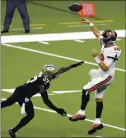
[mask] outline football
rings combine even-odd
[[[82,5],[77,3],[74,3],[70,5],[69,8],[71,11],[78,12],[83,9],[83,6]]]

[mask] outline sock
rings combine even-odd
[[[101,116],[103,108],[103,102],[96,102],[96,118],[101,118]]]
[[[101,122],[100,118],[96,118],[94,122],[94,123],[98,124],[102,123]]]
[[[82,99],[81,108],[79,109],[84,110],[85,110],[85,109],[90,98],[90,96],[88,92],[88,91],[83,89],[82,94]]]
[[[80,109],[77,113],[81,115],[85,115],[85,110]]]

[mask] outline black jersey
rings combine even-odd
[[[43,87],[44,90],[47,90],[49,88],[50,84],[50,82],[48,78],[44,76],[43,75],[41,71],[39,74],[34,77],[30,79],[24,84],[21,86],[22,91],[24,91],[22,94],[26,97],[30,98],[31,97],[36,94],[40,92],[40,87],[39,89],[40,86]],[[47,91],[42,91],[45,92]]]

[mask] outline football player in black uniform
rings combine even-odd
[[[84,63],[83,61],[77,63],[66,67],[61,67],[63,68],[58,69],[53,65],[45,65],[42,69],[42,70],[39,74],[34,77],[30,79],[24,84],[20,86],[17,87],[12,95],[6,100],[2,102],[1,103],[1,108],[3,108],[9,106],[10,106],[15,103],[18,102],[21,107],[22,107],[21,110],[22,113],[26,112],[26,116],[22,118],[18,125],[17,125],[13,128],[9,130],[9,135],[13,138],[17,137],[16,136],[15,133],[21,128],[25,126],[27,124],[33,119],[34,115],[34,111],[32,102],[30,99],[32,96],[38,93],[40,93],[44,103],[50,108],[54,110],[59,114],[63,116],[65,116],[67,115],[64,109],[56,107],[49,99],[48,97],[47,90],[48,89],[50,85],[50,81],[53,79],[58,77],[59,75],[59,74],[63,73],[67,71]]]

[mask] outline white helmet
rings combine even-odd
[[[44,68],[43,66],[42,71],[43,75],[50,79],[58,78],[59,75],[58,70],[55,66],[51,64],[46,64],[48,65],[44,65]]]

